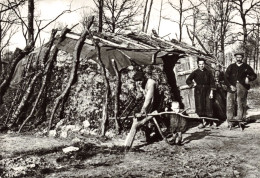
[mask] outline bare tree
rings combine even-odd
[[[15,9],[24,4],[27,0],[14,0],[12,1],[7,1],[9,2],[8,4],[1,2],[0,3],[1,6],[5,8],[1,8],[0,13],[1,13]]]
[[[254,18],[252,13],[257,11],[257,8],[259,13],[260,1],[258,0],[231,0],[232,3],[240,15],[242,22],[243,23],[234,22],[232,23],[242,26],[243,32],[243,46],[245,53],[246,58],[245,59],[246,61],[244,62],[247,62],[248,50],[246,47],[247,46],[248,36],[250,32],[250,31],[248,26],[253,24],[249,24],[248,21],[250,19]]]
[[[222,62],[225,66],[226,61],[225,57],[225,53],[226,41],[229,35],[228,36],[228,31],[230,31],[230,27],[231,25],[230,21],[231,21],[233,17],[231,15],[232,10],[233,12],[233,8],[230,4],[230,0],[219,0],[221,1],[217,1],[217,8],[219,11],[220,30],[219,36],[220,40],[220,52],[221,52],[223,57]]]
[[[35,3],[37,3],[33,0],[27,0],[28,2],[28,7],[27,18],[23,16],[25,15],[21,12],[21,8],[24,8],[23,4],[22,4],[16,8],[12,8],[12,10],[17,17],[19,20],[20,18],[20,23],[19,25],[21,26],[24,38],[25,38],[26,42],[27,45],[31,43],[34,44],[37,40],[39,37],[41,32],[53,23],[57,21],[62,15],[66,13],[70,13],[78,10],[79,9],[71,10],[71,4],[68,9],[61,11],[58,15],[54,17],[50,20],[46,21],[39,18],[40,17],[35,16]],[[9,0],[7,0],[7,1],[9,5],[13,3]],[[42,23],[45,22],[44,24]]]
[[[225,48],[228,43],[228,40],[231,36],[230,30],[231,24],[230,22],[233,16],[231,14],[233,9],[230,5],[230,0],[219,0],[221,1],[214,0],[208,1],[210,0],[200,0],[201,5],[199,9],[197,9],[196,18],[198,19],[194,19],[193,26],[195,22],[196,23],[193,27],[192,36],[188,33],[191,39],[194,40],[194,36],[202,47],[206,51],[214,56],[219,59],[219,62],[225,64]],[[192,5],[192,1],[191,2]]]
[[[190,17],[192,17],[192,14],[184,15],[184,14],[200,5],[201,3],[197,5],[191,4],[190,1],[184,2],[184,0],[178,0],[178,2],[179,4],[177,5],[170,0],[168,0],[169,5],[177,12],[179,16],[179,18],[180,19],[176,20],[170,17],[163,17],[168,20],[169,20],[178,24],[179,28],[179,39],[177,39],[181,42],[182,41],[183,31],[183,27],[186,23],[186,20]],[[175,0],[174,2],[176,2]]]
[[[103,11],[104,11],[103,15],[104,23],[103,21],[105,31],[108,31],[113,33],[121,31],[136,25],[138,25],[139,24],[135,22],[134,17],[138,15],[141,5],[138,0],[104,0],[104,4]]]
[[[0,75],[4,74],[3,73],[2,60],[2,56],[3,56],[6,49],[9,46],[10,42],[10,41],[13,36],[17,31],[17,29],[14,25],[16,22],[16,20],[12,11],[4,11],[2,10],[6,7],[2,4],[0,4]]]
[[[195,46],[195,35],[194,35],[197,28],[198,18],[199,11],[198,7],[195,6],[191,0],[190,0],[190,4],[191,3],[193,7],[192,12],[192,20],[191,24],[187,24],[186,26],[187,28],[187,33],[192,43],[192,46]],[[190,33],[188,26],[191,26],[192,28],[192,33]]]

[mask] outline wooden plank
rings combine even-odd
[[[189,91],[188,96],[190,104],[190,108],[195,111],[195,95],[194,97],[195,88],[193,88],[189,89]]]
[[[194,70],[185,70],[187,71],[182,71],[177,73],[178,76],[187,75],[191,74],[193,71]]]
[[[130,38],[127,38],[123,36],[116,36],[116,38],[120,38],[118,39],[124,40],[136,46],[139,46],[140,48],[149,49],[154,48],[146,44],[139,42],[141,41],[136,41]]]
[[[190,88],[190,86],[186,85],[183,85],[178,88],[181,90],[191,89]]]
[[[182,76],[177,76],[177,86],[180,86],[178,87],[186,85],[186,83],[187,75],[180,75]]]

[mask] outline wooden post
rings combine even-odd
[[[121,92],[121,75],[120,71],[118,71],[117,65],[114,59],[112,59],[112,63],[114,70],[116,74],[116,81],[115,98],[115,109],[114,113],[115,121],[115,125],[117,133],[121,132],[120,131],[120,127],[118,119],[119,111],[120,94]]]
[[[138,129],[151,119],[153,118],[153,116],[149,116],[145,118],[139,121],[138,121],[136,117],[133,118],[133,123],[130,131],[126,138],[125,143],[125,148],[127,149],[131,148],[132,145],[137,131],[138,131]]]
[[[105,97],[103,104],[102,118],[101,131],[101,135],[104,136],[105,136],[106,129],[108,118],[107,111],[108,99],[111,92],[109,82],[109,80],[107,76],[107,72],[104,64],[102,60],[101,59],[101,52],[100,47],[97,41],[95,41],[94,37],[90,30],[88,30],[89,34],[90,37],[96,49],[97,57],[97,58],[100,63],[102,70],[103,77],[105,84],[106,88],[106,92]]]
[[[72,86],[73,85],[77,75],[78,68],[80,61],[80,54],[86,38],[89,33],[89,29],[93,23],[94,19],[94,17],[93,16],[89,23],[87,29],[85,29],[82,33],[75,46],[73,53],[73,60],[72,67],[70,72],[69,79],[65,88],[59,96],[55,99],[53,109],[52,107],[51,115],[49,120],[48,131],[49,132],[52,127],[52,123],[54,116],[55,113],[58,107],[58,106],[64,97],[66,97],[70,91]]]
[[[130,131],[126,138],[125,143],[125,148],[127,149],[131,148],[135,137],[136,133],[138,129],[138,123],[137,118],[134,118],[133,121],[133,123]]]
[[[102,120],[101,131],[101,135],[104,136],[105,136],[107,124],[108,119],[107,108],[108,104],[108,100],[110,93],[108,88],[106,85],[106,91],[105,98],[103,103],[102,114]]]

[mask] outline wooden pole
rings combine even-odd
[[[126,149],[130,149],[133,143],[136,133],[141,126],[142,126],[151,119],[153,118],[153,116],[149,116],[145,118],[139,121],[138,121],[136,117],[134,117],[132,126],[130,131],[126,138],[125,143],[125,147]]]
[[[104,64],[102,60],[101,59],[101,52],[100,47],[97,41],[95,41],[95,37],[94,36],[91,32],[92,31],[88,30],[89,35],[96,49],[97,57],[98,60],[101,66],[104,80],[106,89],[105,98],[104,97],[102,116],[101,131],[101,135],[104,136],[105,136],[106,129],[108,118],[107,110],[108,104],[108,99],[111,92],[109,82],[109,80],[107,76],[107,72]]]
[[[117,133],[119,133],[121,128],[120,127],[118,119],[119,111],[120,100],[121,86],[121,74],[114,59],[112,59],[112,63],[116,76],[116,81],[115,98],[115,108],[114,113],[115,121],[115,125]]]
[[[170,112],[165,112],[155,113],[147,114],[148,117],[149,116],[158,116],[166,114],[176,114],[181,116],[182,117],[190,119],[201,119],[199,120],[203,119],[216,121],[220,121],[218,120],[220,119],[208,117],[192,117],[185,115],[181,114],[183,113],[179,113],[168,111]],[[135,118],[135,116],[128,116],[128,118]],[[145,117],[146,115],[141,115],[143,116],[139,116],[141,117]],[[124,117],[120,118],[122,119],[126,118]]]
[[[76,44],[74,50],[73,54],[73,58],[72,69],[71,68],[69,79],[65,88],[62,92],[55,100],[54,105],[51,112],[51,116],[49,121],[48,132],[49,132],[52,127],[52,123],[54,116],[55,113],[60,103],[68,94],[69,93],[72,86],[73,85],[76,78],[78,68],[80,61],[80,54],[86,38],[89,33],[89,29],[93,23],[94,19],[94,17],[92,17],[92,18],[88,25],[87,29],[84,30]]]

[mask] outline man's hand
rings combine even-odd
[[[231,90],[231,91],[235,92],[236,91],[236,87],[232,85],[230,86]]]
[[[249,80],[248,75],[245,79],[245,84],[249,84]]]
[[[213,90],[211,90],[210,93],[209,98],[212,99],[213,99]]]
[[[193,83],[192,87],[196,87],[197,84],[194,80]]]

